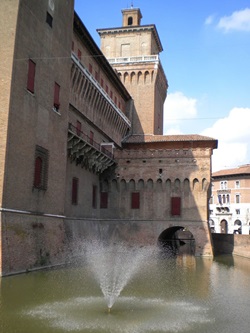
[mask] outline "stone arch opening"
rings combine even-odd
[[[223,234],[227,234],[228,232],[228,222],[227,221],[223,219],[220,224],[221,229],[221,233]]]
[[[234,233],[237,234],[242,234],[242,223],[238,218],[236,221],[235,219],[234,226]]]
[[[195,239],[192,233],[188,230],[187,230],[182,226],[174,226],[167,229],[166,229],[159,235],[158,240],[158,245],[160,249],[160,251],[163,257],[171,257],[179,255],[195,255]]]

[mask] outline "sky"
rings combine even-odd
[[[99,47],[100,39],[96,29],[122,26],[122,15],[121,10],[132,7],[141,9],[142,16],[141,25],[155,24],[164,50],[159,56],[169,84],[168,93],[164,107],[164,134],[198,134],[208,136],[218,140],[218,149],[214,150],[212,158],[212,172],[245,164],[250,164],[250,0],[244,0],[132,0],[97,0],[93,1],[75,0],[75,10]]]

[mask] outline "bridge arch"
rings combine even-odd
[[[195,239],[193,235],[190,231],[185,229],[185,227],[181,226],[173,226],[166,229],[162,232],[161,233],[158,238],[158,245],[161,252],[164,257],[172,257],[178,255],[195,255]]]

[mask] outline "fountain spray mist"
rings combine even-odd
[[[142,265],[146,263],[153,250],[150,246],[138,248],[115,243],[107,246],[101,242],[94,241],[87,244],[86,249],[86,257],[90,268],[93,273],[96,280],[100,286],[102,292],[106,303],[108,307],[108,312],[110,312],[112,307],[119,296],[121,292],[134,275],[139,271]]]

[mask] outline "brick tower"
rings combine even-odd
[[[134,100],[135,106],[135,110],[134,114],[127,114],[132,121],[132,134],[150,134],[161,135],[163,132],[163,106],[166,96],[168,85],[166,77],[159,58],[159,54],[163,49],[157,30],[154,24],[146,25],[141,25],[141,20],[142,16],[139,8],[122,9],[123,20],[122,27],[101,29],[97,30],[101,38],[101,50],[108,59],[110,63],[117,72],[125,86],[130,93]]]

